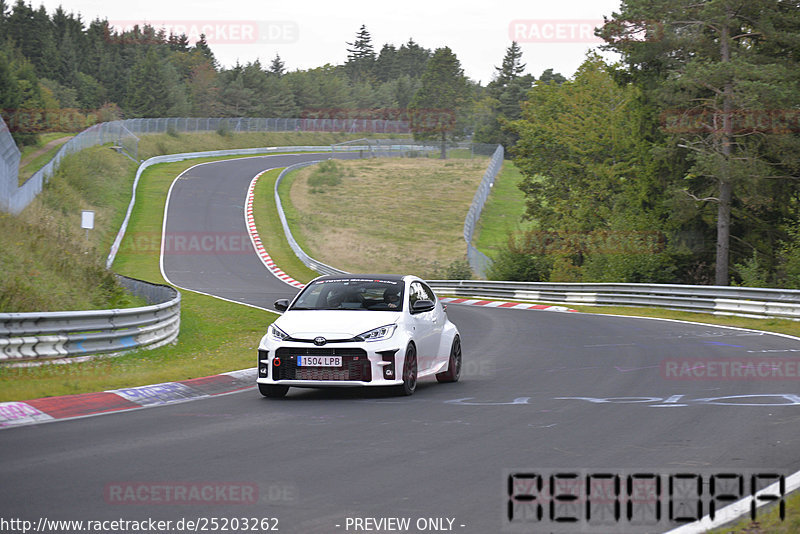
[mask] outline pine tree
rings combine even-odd
[[[77,87],[78,83],[79,61],[79,54],[76,48],[74,39],[71,33],[70,29],[65,29],[60,38],[58,49],[58,56],[59,60],[56,66],[55,74],[54,78],[60,83],[68,86]]]
[[[189,41],[188,37],[184,34],[177,35],[170,33],[167,41],[171,50],[176,51],[183,52],[187,52],[190,50]]]
[[[0,112],[14,110],[19,108],[21,103],[21,97],[16,77],[11,67],[10,60],[6,55],[3,50],[0,50]]]
[[[548,68],[543,72],[539,78],[539,83],[554,83],[559,85],[563,83],[568,80],[564,76],[559,73],[555,73],[552,68]]]
[[[281,60],[280,55],[276,53],[275,57],[273,59],[270,64],[269,73],[278,77],[282,77],[285,73],[285,63]]]
[[[212,66],[215,70],[219,67],[216,59],[207,42],[205,34],[204,33],[200,35],[200,39],[195,43],[194,50],[198,51],[205,57],[209,60]]]
[[[345,68],[352,81],[371,81],[374,75],[373,74],[376,58],[372,42],[371,36],[365,25],[362,25],[353,43],[348,42],[347,45],[351,48],[347,48],[348,56],[345,64]]]
[[[409,108],[412,119],[412,129],[417,137],[439,137],[441,144],[441,159],[446,159],[447,134],[453,134],[456,122],[456,114],[467,104],[469,96],[469,86],[458,59],[448,46],[436,50],[431,58],[421,79],[421,87],[416,93]]]
[[[424,71],[431,56],[431,51],[419,45],[410,38],[408,42],[402,45],[397,52],[396,66],[398,70],[397,75],[407,75],[413,78],[417,78],[421,76]]]
[[[496,72],[495,85],[500,88],[504,88],[514,79],[522,75],[527,65],[521,63],[522,53],[521,49],[517,42],[513,41],[507,50],[500,67],[495,67]]]
[[[521,117],[521,105],[534,82],[534,77],[530,75],[523,75],[526,65],[521,62],[522,56],[522,50],[515,41],[507,48],[500,67],[495,67],[496,73],[495,79],[488,84],[485,98],[480,101],[480,111],[475,122],[475,137],[479,142],[490,143],[499,143],[509,150],[516,142],[519,137],[505,126],[509,122]]]
[[[762,132],[756,122],[744,123],[738,120],[764,111],[798,109],[798,69],[797,44],[800,34],[800,11],[795,0],[710,0],[698,3],[693,0],[626,0],[620,12],[599,31],[609,48],[621,52],[633,79],[645,86],[673,122],[667,145],[671,150],[682,149],[690,166],[684,181],[689,187],[683,191],[702,206],[711,201],[717,205],[715,279],[716,285],[728,285],[732,228],[737,221],[731,216],[734,205],[744,206],[737,211],[743,216],[750,204],[753,216],[741,232],[764,218],[766,202],[776,206],[775,200],[758,191],[770,191],[777,178],[799,178],[795,155],[800,149],[798,137],[768,130]],[[751,247],[768,240],[763,235],[738,251],[741,257],[752,257]],[[641,27],[630,25],[631,20],[658,21]],[[734,190],[743,191],[737,198]]]
[[[155,48],[150,48],[144,57],[134,65],[131,71],[127,86],[125,102],[125,109],[128,116],[141,117],[164,117],[169,116],[168,112],[176,103],[172,87],[178,84],[177,75],[170,79],[170,73],[159,58]]]
[[[249,112],[254,104],[256,97],[254,91],[245,85],[245,68],[237,62],[232,69],[222,72],[220,77],[222,81],[221,85],[220,96],[222,107],[222,116],[237,117],[250,116]]]
[[[262,116],[267,117],[294,117],[298,116],[294,103],[292,91],[285,77],[278,77],[270,74],[267,79],[261,104],[262,108]]]
[[[213,68],[207,59],[193,68],[188,83],[189,99],[191,107],[191,115],[197,117],[208,117],[217,116],[219,105],[218,99],[219,95],[219,89],[216,85],[217,72]]]
[[[375,76],[378,81],[385,82],[398,78],[399,72],[397,62],[397,51],[395,47],[387,43],[383,45],[377,58],[375,64]]]

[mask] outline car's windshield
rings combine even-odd
[[[344,278],[340,279],[324,279],[313,282],[306,287],[291,307],[292,310],[362,310],[385,311],[399,311],[403,309],[404,282],[400,280],[370,279],[360,278]]]

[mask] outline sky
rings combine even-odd
[[[267,65],[278,53],[289,70],[314,68],[326,64],[340,64],[347,60],[347,42],[352,42],[361,25],[366,25],[377,53],[385,42],[398,46],[412,39],[429,50],[448,45],[458,57],[467,77],[484,85],[491,80],[512,40],[517,40],[522,49],[526,72],[538,77],[548,67],[570,78],[584,59],[587,51],[599,45],[591,29],[619,8],[620,0],[503,1],[459,2],[423,0],[338,2],[327,0],[288,1],[260,0],[139,0],[132,2],[110,2],[106,0],[30,0],[35,8],[43,4],[50,14],[60,5],[65,11],[80,14],[86,23],[96,18],[107,18],[117,29],[143,22],[179,30],[193,38],[203,30],[218,61],[225,67],[258,60]],[[603,56],[613,61],[614,55],[606,52]]]

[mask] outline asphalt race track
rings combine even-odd
[[[450,305],[447,313],[463,333],[464,373],[459,384],[421,383],[414,396],[400,398],[376,390],[291,390],[286,400],[264,400],[255,389],[219,397],[95,417],[1,430],[0,436],[0,516],[32,520],[171,520],[173,532],[194,531],[174,528],[179,519],[198,521],[213,532],[211,519],[231,518],[227,531],[244,531],[245,519],[277,518],[278,532],[298,533],[455,531],[467,533],[550,532],[556,523],[507,523],[508,473],[586,469],[600,472],[633,469],[654,473],[795,473],[800,467],[800,392],[797,379],[678,380],[668,373],[668,363],[749,360],[767,358],[796,364],[799,341],[787,337],[695,324],[570,313],[510,310]],[[243,206],[247,185],[257,172],[315,156],[306,155],[234,160],[195,167],[176,183],[170,197],[166,232],[244,233]],[[177,285],[264,307],[295,292],[268,272],[254,254],[177,254],[165,256],[165,273]],[[400,523],[385,522],[390,518],[409,518],[409,528]],[[271,520],[258,526],[262,532],[277,525]],[[195,497],[174,496],[179,490]]]
[[[289,298],[296,293],[295,289],[276,279],[269,273],[256,255],[249,238],[243,214],[245,195],[252,179],[263,170],[284,167],[297,163],[328,158],[330,154],[313,154],[279,155],[237,159],[235,166],[228,161],[197,165],[187,170],[174,183],[170,194],[165,226],[166,248],[163,260],[163,272],[172,283],[178,286],[269,309],[277,298]],[[357,153],[343,153],[336,157],[355,158]],[[284,233],[280,227],[277,232]]]

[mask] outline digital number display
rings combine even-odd
[[[509,532],[596,533],[614,532],[620,534],[663,531],[706,518],[716,519],[723,508],[738,502],[751,520],[755,520],[759,506],[766,504],[777,506],[781,520],[785,519],[785,475],[764,470],[720,469],[709,470],[665,469],[656,470],[614,469],[518,469],[504,471],[504,530]]]

